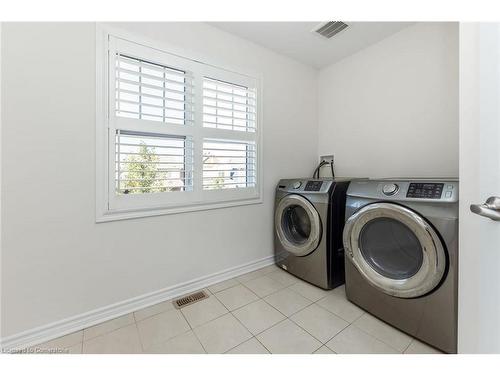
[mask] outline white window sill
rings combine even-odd
[[[123,220],[149,217],[173,214],[198,211],[202,211],[214,209],[224,208],[247,205],[260,204],[263,202],[262,198],[251,198],[251,199],[201,204],[170,207],[167,208],[163,207],[132,210],[113,210],[98,212],[96,216],[96,223],[100,223]]]

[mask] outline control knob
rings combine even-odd
[[[298,189],[300,188],[302,184],[301,181],[297,181],[293,183],[292,186],[294,189]]]
[[[387,184],[383,186],[382,192],[386,195],[389,196],[393,195],[397,193],[399,189],[399,186],[396,184],[390,183],[392,184]]]

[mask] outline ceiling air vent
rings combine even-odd
[[[322,23],[312,31],[320,35],[325,38],[329,39],[340,32],[348,27],[349,25],[343,22],[339,21],[328,21],[330,22]]]

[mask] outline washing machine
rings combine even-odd
[[[292,274],[308,282],[324,289],[331,289],[344,283],[344,261],[342,239],[342,234],[345,218],[345,206],[346,192],[349,185],[350,179],[317,179],[300,178],[280,180],[276,189],[274,227],[275,260],[277,265]]]
[[[416,338],[448,353],[457,353],[458,221],[458,181],[454,179],[419,180],[415,179],[399,179],[395,180],[377,180],[353,181],[349,187],[346,200],[346,222],[343,235],[345,258],[346,295],[349,300],[373,315]]]

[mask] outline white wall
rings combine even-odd
[[[231,65],[262,72],[264,79],[264,204],[106,223],[95,224],[95,24],[74,23],[4,24],[2,35],[2,197],[2,324],[4,337],[176,284],[272,255],[272,231],[274,187],[279,178],[310,174],[316,162],[317,144],[316,71],[204,24],[129,24],[127,28],[199,53],[216,56]]]
[[[458,177],[458,23],[420,23],[411,26],[343,60],[320,71],[319,76],[318,106],[319,110],[319,155],[335,153],[336,175],[368,177],[426,177],[435,176]],[[329,169],[324,168],[325,176]]]

